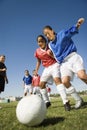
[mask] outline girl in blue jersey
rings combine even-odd
[[[72,26],[71,28],[67,30],[63,30],[58,33],[55,33],[53,29],[49,26],[45,26],[43,30],[44,35],[46,36],[49,42],[49,47],[50,49],[53,53],[54,57],[57,61],[57,62],[61,64],[60,70],[61,72],[62,81],[66,87],[66,89],[67,93],[72,95],[76,101],[76,103],[75,108],[79,108],[82,104],[83,102],[82,98],[80,98],[72,84],[70,82],[74,73],[76,73],[78,77],[82,80],[87,84],[87,75],[84,68],[83,61],[80,55],[77,54],[77,49],[72,39],[70,38],[73,36],[76,34],[77,34],[81,24],[84,22],[84,18],[80,18],[77,22],[76,25]]]
[[[33,93],[32,80],[32,76],[30,75],[28,70],[25,70],[25,74],[23,78],[23,83],[24,91],[24,95],[25,97],[28,93],[31,94]]]

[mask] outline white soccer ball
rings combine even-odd
[[[39,95],[29,95],[31,96],[27,96],[21,99],[18,103],[16,109],[16,113],[17,119],[18,119],[20,123],[30,126],[34,126],[38,125],[43,122],[44,118],[45,120],[46,112],[46,105],[42,99]]]

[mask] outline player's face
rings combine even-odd
[[[41,49],[45,49],[46,47],[46,41],[45,43],[44,39],[40,38],[38,38],[38,44]]]
[[[46,27],[43,31],[44,35],[46,36],[49,41],[53,41],[55,38],[55,36],[54,31],[47,28]]]
[[[0,60],[3,64],[5,61],[5,56],[0,56]]]
[[[29,74],[29,72],[27,71],[25,71],[25,75],[28,76]]]
[[[33,75],[37,76],[35,75],[37,75],[36,71],[33,71]]]

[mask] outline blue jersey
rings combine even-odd
[[[30,74],[28,77],[24,76],[23,79],[24,83],[27,85],[31,84],[32,82],[32,76]]]
[[[62,63],[65,57],[69,55],[70,53],[78,51],[77,50],[77,49],[72,39],[70,38],[77,33],[78,33],[78,28],[75,26],[71,27],[71,28],[67,30],[64,30],[60,31],[57,35],[56,33],[56,37],[54,41],[50,41],[49,46],[49,47],[53,53],[56,60],[60,63]]]

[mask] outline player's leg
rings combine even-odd
[[[40,88],[40,92],[44,101],[45,101],[47,108],[51,105],[50,101],[49,100],[48,94],[47,93],[46,84],[49,78],[50,78],[49,71],[49,67],[48,67],[46,68],[45,68],[41,76],[40,81],[40,85],[39,83]]]
[[[36,86],[34,86],[33,89],[33,94],[36,94]]]
[[[60,71],[59,64],[57,63],[53,65],[50,71],[51,71],[52,76],[57,88],[58,92],[60,95],[62,99],[65,109],[65,110],[69,111],[71,109],[70,106],[69,101],[68,101],[66,93],[64,83],[63,85],[60,77]]]
[[[40,88],[38,85],[36,88],[36,94],[40,95],[41,97]]]
[[[0,95],[2,91],[3,92],[4,92],[5,86],[5,82],[4,77],[0,76]],[[0,106],[0,110],[2,107],[3,106]]]
[[[33,94],[33,87],[30,83],[27,87],[27,91],[30,95]]]
[[[87,84],[87,75],[85,71],[86,70],[79,70],[77,73],[77,75],[83,82]]]
[[[61,69],[59,70],[61,70],[62,82],[64,85],[65,85],[67,94],[69,94],[73,97],[76,102],[75,107],[77,109],[81,107],[83,100],[82,99],[76,91],[75,87],[72,85],[70,81],[73,79],[74,73],[69,69],[68,68],[66,63],[64,63],[61,65]],[[70,63],[69,62],[69,64],[70,64]]]
[[[27,96],[27,86],[25,84],[24,89],[24,96]]]
[[[49,99],[46,87],[46,81],[43,81],[43,78],[45,77],[41,77],[40,86],[40,92],[45,103],[46,103],[46,107],[48,108],[51,104],[49,100]]]
[[[75,72],[80,79],[87,84],[87,76],[84,65],[83,60],[81,56],[77,54],[76,54],[71,58],[73,58],[72,61],[73,61],[72,66],[73,64],[73,69],[72,67],[73,72]]]

